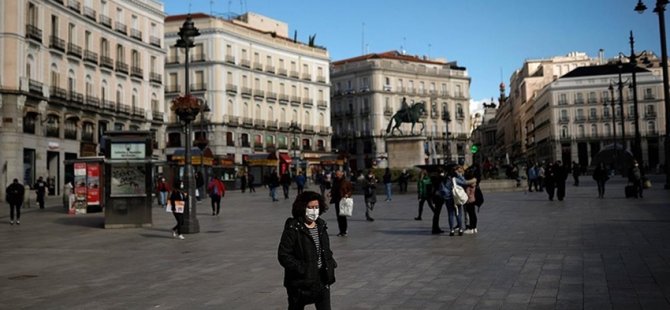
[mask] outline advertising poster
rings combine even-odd
[[[90,163],[86,165],[87,171],[87,205],[100,205],[100,165],[96,163]]]
[[[87,195],[86,177],[87,175],[86,163],[74,163],[74,175],[75,189],[74,187],[75,199],[74,212],[70,211],[70,213],[81,214],[85,214],[87,205],[86,203]]]

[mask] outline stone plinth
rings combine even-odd
[[[417,165],[425,164],[425,155],[424,148],[426,137],[422,136],[401,136],[397,137],[387,137],[386,139],[389,167],[390,168],[408,168]]]

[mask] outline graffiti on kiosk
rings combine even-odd
[[[129,166],[116,166],[112,167],[111,194],[112,196],[117,195],[134,195],[132,196],[141,195],[146,195],[145,186],[145,171],[144,166],[138,165],[133,165]]]

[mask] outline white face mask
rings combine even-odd
[[[306,208],[306,218],[313,222],[314,221],[316,221],[319,215],[319,209],[312,209],[308,208],[307,210]]]

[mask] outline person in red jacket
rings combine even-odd
[[[212,211],[212,215],[218,215],[220,212],[220,203],[221,199],[225,194],[225,189],[226,191],[225,185],[222,181],[215,176],[213,176],[208,185],[207,189],[210,195],[211,201]]]

